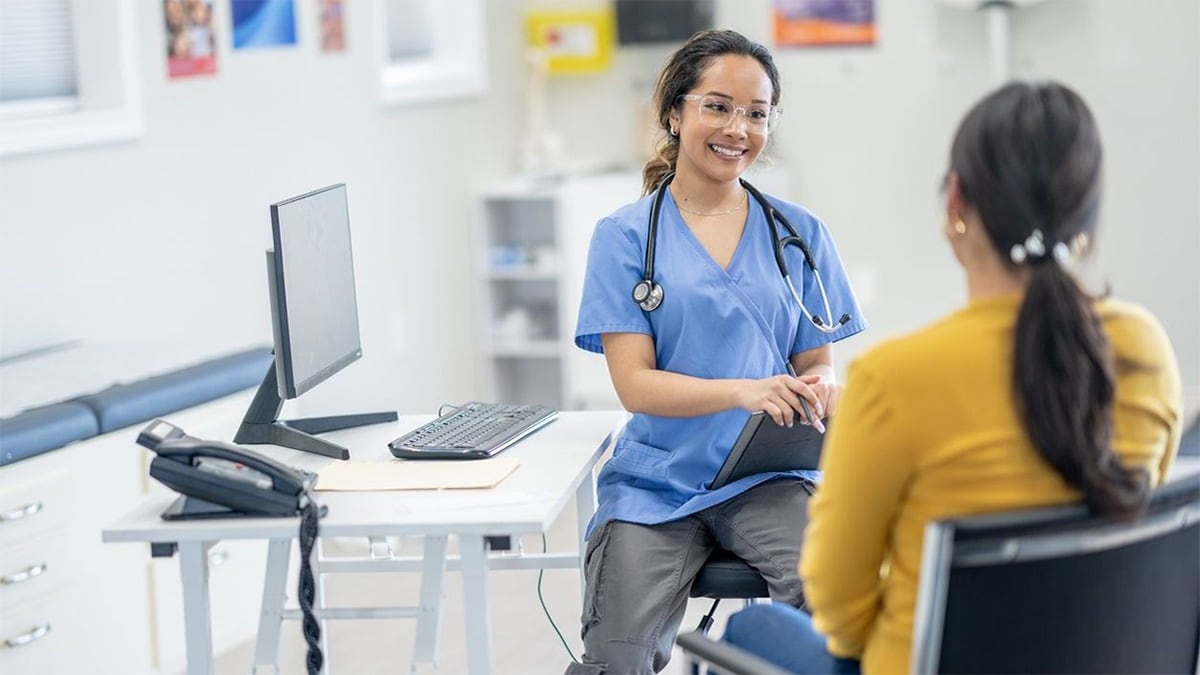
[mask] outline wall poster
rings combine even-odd
[[[217,70],[216,64],[215,39],[212,21],[212,0],[163,0],[164,14],[164,29],[166,34],[168,77],[173,78],[215,74]]]
[[[343,0],[320,0],[320,23],[321,49],[325,52],[337,52],[344,51],[346,47],[345,34]]]
[[[798,47],[848,45],[874,45],[876,40],[876,31],[874,11],[874,0],[773,0],[773,17],[775,42],[778,47]]]
[[[241,49],[295,45],[297,41],[294,0],[231,0],[231,6],[234,49]]]

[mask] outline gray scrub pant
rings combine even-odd
[[[658,672],[666,666],[684,613],[692,581],[715,547],[728,549],[757,569],[766,580],[772,601],[803,607],[803,594],[797,569],[812,484],[796,479],[778,479],[763,483],[728,501],[679,520],[649,526],[610,520],[591,533],[585,555],[586,588],[582,614],[583,662],[568,665],[567,675],[620,675]]]

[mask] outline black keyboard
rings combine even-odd
[[[394,457],[410,459],[432,458],[441,459],[476,459],[492,456],[529,434],[548,424],[556,418],[558,410],[540,405],[510,405],[470,402],[390,442],[389,447]]]

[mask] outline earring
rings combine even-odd
[[[965,234],[967,230],[967,227],[964,221],[960,219],[956,219],[952,224],[948,224],[954,231],[956,233],[960,236]]]
[[[670,134],[673,136],[677,137],[678,135],[678,130],[676,127],[672,126],[670,130]]]
[[[1081,232],[1070,239],[1069,248],[1070,246],[1070,253],[1077,256],[1082,254],[1087,250],[1089,242],[1087,233]]]

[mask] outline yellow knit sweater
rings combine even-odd
[[[1001,510],[1071,502],[1080,498],[1039,455],[1025,434],[1012,396],[1013,331],[1021,298],[1015,295],[977,301],[922,331],[877,346],[851,364],[840,408],[827,439],[822,465],[824,480],[813,500],[800,569],[816,628],[827,637],[831,653],[862,659],[865,673],[907,673],[924,527],[929,520]],[[1129,359],[1142,367],[1133,370],[1118,367],[1113,444],[1125,463],[1147,468],[1155,485],[1164,478],[1180,442],[1181,383],[1173,352],[1161,325],[1141,307],[1106,300],[1097,306],[1117,360]]]

